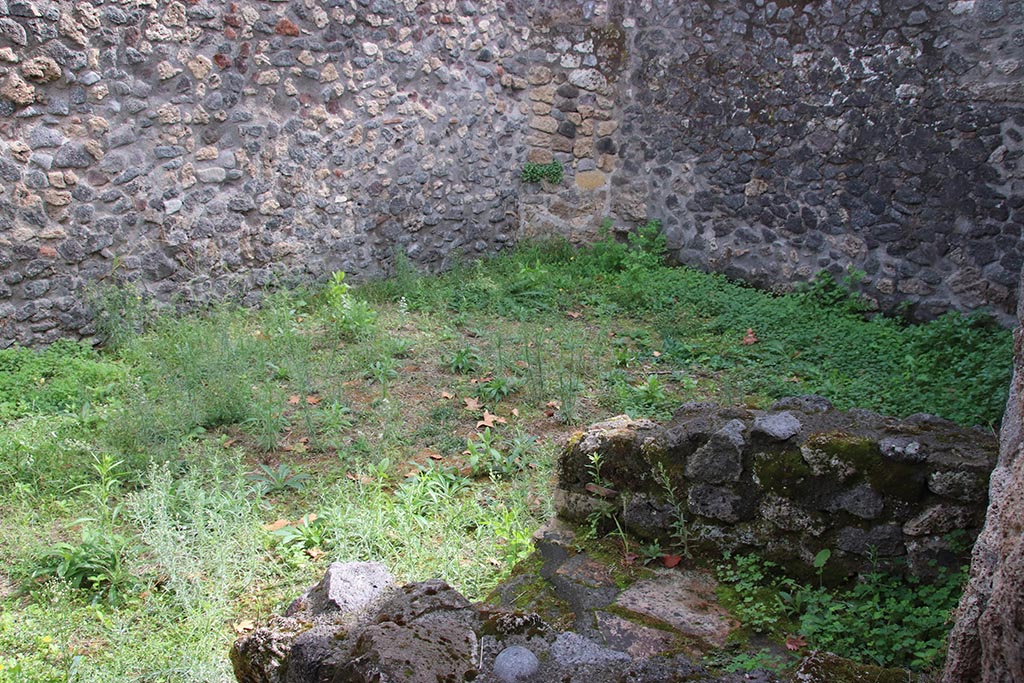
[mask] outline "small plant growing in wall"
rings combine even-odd
[[[524,165],[520,176],[522,181],[530,183],[546,180],[550,183],[555,184],[559,184],[563,180],[564,174],[564,169],[561,163],[557,161],[553,161],[543,164],[539,163],[529,162]]]

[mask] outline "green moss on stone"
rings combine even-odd
[[[876,492],[886,497],[893,497],[908,501],[915,501],[920,499],[924,492],[924,473],[921,466],[909,463],[891,461],[882,457],[878,444],[874,439],[840,433],[835,433],[818,437],[813,445],[818,450],[853,468]]]
[[[821,653],[815,653],[804,662],[799,669],[798,676],[799,680],[834,683],[905,683],[911,679],[911,674],[906,670],[891,668],[882,668],[877,666],[861,664],[831,654]]]
[[[863,471],[881,458],[877,442],[869,438],[849,435],[840,432],[822,435],[815,440],[814,447],[859,471]]]
[[[796,493],[800,487],[812,474],[810,468],[804,461],[799,451],[787,451],[780,453],[759,453],[754,457],[753,471],[754,475],[764,490],[786,496]]]

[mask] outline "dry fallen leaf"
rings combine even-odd
[[[357,475],[357,474],[350,472],[346,474],[347,478],[355,482],[366,485],[373,483],[374,480],[370,477],[366,475],[362,474]]]
[[[657,351],[652,351],[652,356],[656,358],[660,357],[662,355],[661,352]]]
[[[441,397],[444,399],[453,399],[457,396],[454,396],[456,395],[446,391],[441,393]]]
[[[271,523],[263,525],[263,529],[269,531],[276,531],[290,524],[289,520],[283,519],[279,519]]]
[[[315,548],[306,549],[305,552],[311,559],[316,560],[327,554],[324,551],[318,548],[314,547]]]
[[[577,319],[581,317],[582,313],[581,313],[577,311],[568,311],[567,313],[566,311],[566,316],[572,319]]]
[[[785,642],[786,648],[791,651],[796,651],[808,645],[805,639],[802,635],[796,634],[798,635],[788,635]]]
[[[287,403],[290,405],[297,405],[300,403],[301,399],[299,395],[294,394],[288,397]]]
[[[477,422],[477,428],[484,427],[490,428],[496,426],[496,424],[507,424],[507,419],[494,415],[485,409],[484,411],[483,418]]]
[[[665,567],[670,569],[676,567],[682,561],[682,557],[678,555],[664,555],[662,558],[662,562]]]
[[[251,620],[246,619],[238,622],[233,625],[235,632],[240,635],[251,631],[255,629],[255,623]]]
[[[759,341],[754,332],[753,328],[748,328],[744,337],[741,343],[744,345],[751,345],[756,343]]]
[[[321,398],[315,395],[308,395],[305,400],[308,405],[316,405],[321,402]]]
[[[478,411],[482,409],[483,405],[480,401],[475,398],[471,397],[464,398],[465,407],[467,410],[474,411]]]
[[[520,416],[518,408],[514,408],[510,411],[513,416],[518,418]]]
[[[545,404],[547,408],[551,408],[556,409],[560,408],[560,402],[557,400],[552,400]]]

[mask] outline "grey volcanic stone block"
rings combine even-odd
[[[709,440],[687,460],[686,474],[694,480],[711,483],[720,483],[730,481],[738,481],[742,472],[742,450],[745,444],[743,433],[746,427],[741,420],[732,420],[711,436]]]
[[[390,572],[383,564],[375,562],[353,562],[345,563],[335,562],[330,565],[320,583],[309,591],[305,597],[309,604],[309,609],[317,613],[332,611],[348,613],[364,610],[377,601],[394,582],[394,578]]]
[[[752,433],[765,435],[777,441],[785,441],[798,434],[802,426],[800,421],[789,411],[784,411],[760,416],[756,418],[751,429]]]

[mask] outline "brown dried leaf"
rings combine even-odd
[[[252,620],[246,619],[238,622],[233,625],[236,634],[241,635],[249,632],[255,629],[255,624]]]
[[[678,555],[664,555],[662,558],[662,562],[665,567],[670,569],[675,567],[681,563],[682,557]]]
[[[268,531],[275,531],[280,529],[291,524],[288,520],[282,518],[275,521],[271,523],[264,524],[262,528]]]
[[[484,411],[483,418],[477,422],[477,428],[484,427],[490,428],[496,426],[496,424],[507,424],[507,419],[494,415],[485,409]]]
[[[791,651],[796,651],[807,646],[807,642],[803,636],[799,634],[795,635],[788,635],[785,642],[786,648]]]
[[[466,409],[475,412],[480,410],[483,408],[483,404],[475,398],[471,397],[463,398]]]

